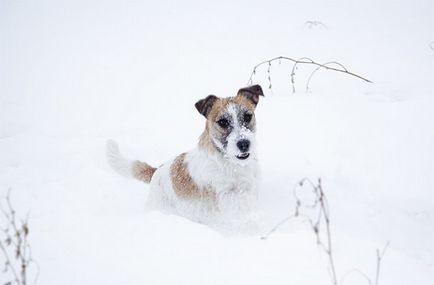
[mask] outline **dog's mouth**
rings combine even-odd
[[[238,159],[243,160],[247,159],[250,155],[250,153],[244,153],[236,156]]]

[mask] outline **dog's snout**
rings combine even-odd
[[[249,149],[250,145],[250,141],[246,139],[243,139],[237,142],[237,147],[243,152],[247,152]]]

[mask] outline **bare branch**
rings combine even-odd
[[[354,274],[356,273],[363,277],[367,282],[370,285],[372,284],[372,282],[371,280],[366,274],[361,271],[357,269],[351,269],[351,270],[347,272],[347,273],[343,275],[340,281],[340,284],[343,285],[344,285],[346,278],[352,274]]]
[[[299,64],[303,64],[316,66],[316,68],[310,75],[306,87],[307,90],[312,76],[321,68],[332,71],[343,73],[357,78],[369,83],[373,83],[370,80],[355,73],[351,72],[345,67],[341,64],[337,62],[329,62],[322,64],[316,62],[309,58],[303,57],[299,59],[295,59],[288,57],[280,56],[261,62],[254,66],[247,84],[253,84],[253,78],[257,71],[258,67],[267,64],[268,66],[267,70],[269,85],[270,90],[271,88],[271,66],[272,62],[277,61],[280,63],[284,61],[292,62],[293,63],[290,75],[293,94],[295,91],[295,73],[296,69]],[[335,66],[329,66],[333,64]]]
[[[333,284],[337,285],[337,278],[333,254],[332,240],[330,226],[329,210],[327,200],[321,185],[321,179],[318,179],[316,184],[307,178],[302,178],[294,187],[293,192],[296,202],[295,213],[284,219],[272,228],[267,234],[262,237],[262,239],[266,239],[280,227],[295,217],[303,217],[309,222],[315,235],[318,246],[327,254],[329,261],[331,279]],[[298,196],[298,189],[304,186],[305,184],[309,185],[314,195],[314,200],[312,204],[304,204]],[[320,227],[322,221],[324,223],[326,231],[326,243],[323,242],[320,236]],[[315,219],[304,213],[303,214],[302,208],[309,209],[316,211]]]
[[[305,23],[305,27],[306,25],[308,29],[311,29],[313,27],[323,27],[324,29],[328,29],[328,27],[323,23],[320,21],[313,20],[309,21],[306,21]]]
[[[316,242],[319,247],[328,257],[329,271],[330,277],[333,285],[338,285],[336,269],[333,251],[332,233],[330,223],[330,213],[328,201],[322,186],[320,177],[315,184],[310,178],[304,178],[294,185],[292,192],[295,199],[295,212],[282,220],[273,227],[268,233],[261,237],[262,240],[266,240],[283,225],[285,224],[294,218],[300,217],[308,221],[316,237]],[[375,285],[378,285],[381,262],[389,245],[389,241],[381,252],[377,248],[377,268]],[[339,283],[343,285],[347,277],[351,274],[357,273],[365,279],[369,285],[373,284],[371,280],[365,273],[357,269],[353,269],[343,275]],[[313,201],[307,203],[300,198],[299,193],[304,186],[308,186],[313,196]],[[321,234],[325,229],[325,237],[322,239]],[[304,212],[308,210],[312,213],[310,215]]]
[[[31,264],[35,264],[36,268],[35,285],[39,274],[39,267],[32,257],[30,244],[28,243],[29,227],[28,222],[29,214],[26,215],[26,218],[18,223],[16,217],[16,213],[12,205],[11,199],[10,197],[11,189],[9,189],[6,196],[0,202],[0,211],[1,213],[0,218],[3,217],[6,224],[0,233],[0,250],[6,261],[5,264],[5,268],[2,274],[7,274],[8,270],[10,270],[13,280],[8,281],[6,284],[27,285],[28,269]]]
[[[269,89],[272,89],[271,74],[271,61],[268,62],[268,67],[267,71],[269,84]]]
[[[389,240],[381,252],[380,251],[378,248],[376,251],[377,257],[377,261],[376,274],[375,285],[378,285],[379,283],[380,270],[381,262],[387,250],[390,243],[390,241]]]
[[[261,237],[262,240],[265,240],[279,228],[284,224],[288,222],[291,219],[297,216],[293,215],[285,218],[274,226],[269,232]]]
[[[306,61],[312,63],[313,63],[313,60],[309,58],[305,57],[301,57],[303,58],[300,58],[295,61],[291,70],[291,81],[293,93],[295,93],[295,71],[299,63],[302,63]]]
[[[343,70],[347,71],[347,69],[341,64],[337,62],[327,62],[320,66],[316,67],[314,71],[312,71],[312,72],[308,78],[306,85],[306,92],[308,91],[310,84],[312,78],[315,73],[322,68],[324,68],[324,66],[328,66],[333,64],[336,65]]]

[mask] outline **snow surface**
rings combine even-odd
[[[34,258],[40,265],[39,284],[329,284],[327,256],[315,245],[315,237],[307,223],[293,219],[265,241],[259,238],[294,209],[293,187],[302,177],[321,178],[330,203],[335,259],[339,279],[356,268],[374,279],[376,251],[390,241],[381,269],[380,284],[434,284],[434,49],[434,2],[429,0],[411,1],[221,1],[214,3],[183,1],[26,1],[4,0],[0,2],[0,195],[12,186],[12,200],[22,217],[30,210],[30,239]],[[106,139],[116,139],[127,157],[144,160],[155,166],[195,146],[205,121],[195,110],[194,103],[209,94],[231,96],[246,83],[253,66],[259,62],[279,55],[294,57],[308,56],[320,62],[339,61],[349,69],[374,81],[368,84],[346,75],[321,70],[313,79],[308,94],[303,89],[310,69],[300,66],[296,74],[297,93],[292,95],[289,83],[290,64],[272,65],[273,90],[268,90],[266,67],[258,70],[254,80],[267,90],[257,108],[258,149],[262,175],[259,209],[255,216],[255,226],[234,221],[235,229],[209,227],[163,212],[144,212],[148,186],[119,176],[110,169],[104,157]],[[344,284],[367,284],[360,274],[348,274]],[[320,21],[325,25],[307,26],[305,21]]]

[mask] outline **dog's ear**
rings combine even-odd
[[[213,95],[210,95],[203,99],[202,99],[195,103],[195,105],[196,109],[200,112],[198,113],[202,114],[206,119],[214,104],[218,99],[219,98]]]
[[[264,96],[263,91],[260,85],[254,85],[243,88],[242,88],[238,91],[237,96],[242,96],[246,98],[252,102],[255,106],[257,105],[259,100],[259,96]]]

